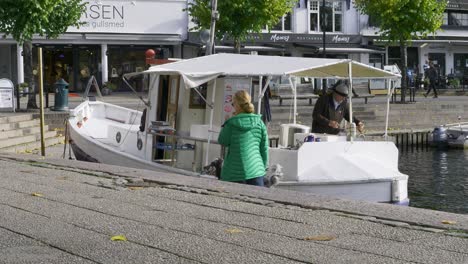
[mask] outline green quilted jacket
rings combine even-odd
[[[227,120],[222,128],[218,138],[219,143],[227,148],[227,152],[221,173],[221,179],[225,181],[242,181],[266,175],[265,174],[268,161],[268,138],[266,128],[259,115],[245,113],[241,113]]]

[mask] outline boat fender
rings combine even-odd
[[[140,124],[139,128],[140,132],[144,132],[145,131],[146,123],[146,114],[147,110],[146,107],[143,111],[142,115],[141,116]]]
[[[120,143],[121,139],[121,134],[122,133],[118,132],[117,131],[116,136],[115,138],[117,143]]]
[[[143,143],[141,138],[138,138],[137,141],[137,149],[140,150],[142,149]]]

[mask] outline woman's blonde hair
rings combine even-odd
[[[247,91],[243,90],[236,92],[233,99],[240,108],[241,108],[242,112],[247,113],[253,113],[254,111],[254,107],[252,103],[251,102],[251,97]]]

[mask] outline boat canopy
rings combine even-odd
[[[266,56],[258,55],[229,54],[222,53],[179,61],[172,63],[154,66],[145,71],[125,74],[124,78],[129,79],[136,76],[144,74],[153,74],[166,75],[179,74],[183,77],[186,89],[197,87],[202,84],[221,76],[288,76],[322,78],[348,79],[352,76],[353,79],[398,79],[402,76],[376,68],[348,59],[305,58],[299,57]]]

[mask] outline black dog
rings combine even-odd
[[[210,175],[215,176],[219,179],[220,179],[222,166],[223,164],[223,159],[219,158],[214,159],[209,165],[203,167],[203,173],[206,174]]]

